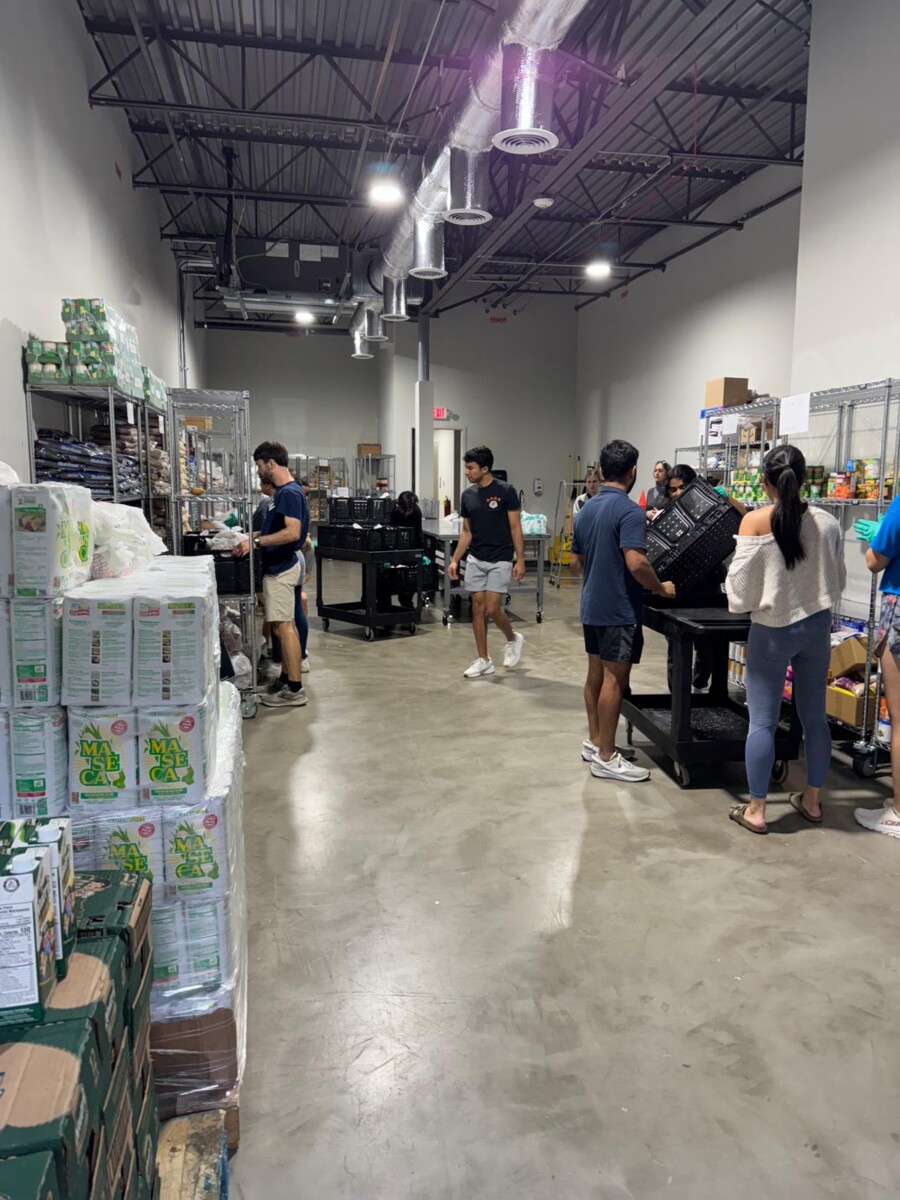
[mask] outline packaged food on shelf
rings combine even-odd
[[[133,702],[137,707],[201,704],[218,677],[216,655],[218,651],[217,612],[214,579],[208,574],[164,563],[157,570],[142,576],[135,593],[134,616],[134,665]]]
[[[114,471],[111,451],[108,446],[100,446],[91,441],[82,441],[64,431],[41,427],[34,445],[35,467],[38,481],[50,481],[67,482],[84,486],[95,500],[112,500],[116,494],[120,502],[141,499],[141,490],[139,463],[137,457],[122,453],[117,455]],[[116,482],[115,493],[113,486],[114,473]]]
[[[218,702],[216,689],[212,688],[200,704],[150,707],[140,706],[138,711],[139,733],[139,777],[140,795],[144,801],[171,802],[181,805],[202,802],[215,759]]]
[[[58,600],[34,600],[16,599],[9,602],[11,639],[12,695],[14,704],[24,706],[55,706],[60,703],[62,664],[62,602]]]
[[[10,753],[13,781],[13,816],[17,818],[64,816],[67,810],[68,794],[68,761],[65,711],[58,707],[12,709],[9,714]]]
[[[66,592],[63,603],[62,702],[67,705],[130,706],[132,686],[133,600],[128,584],[117,580],[90,581]]]
[[[29,338],[25,348],[25,357],[27,381],[33,386],[66,385],[70,384],[69,348],[67,343],[50,340],[41,340]]]
[[[167,385],[147,367],[142,366],[143,393],[145,401],[160,410],[166,411],[168,400]]]
[[[55,919],[50,854],[46,848],[31,847],[20,853],[0,854],[0,927],[4,950],[4,968],[0,973],[0,1028],[41,1021],[57,980],[55,945]]]
[[[8,709],[0,708],[0,820],[12,819],[14,815],[13,804],[13,784],[10,739],[10,713]]]
[[[143,398],[144,382],[137,331],[103,299],[63,299],[61,313],[70,349],[69,359],[74,382],[82,379],[96,385],[115,386],[137,398]]]
[[[13,536],[13,565],[16,597],[49,598],[56,596],[64,589],[88,578],[89,558],[86,564],[83,557],[87,552],[90,527],[89,509],[90,495],[85,489],[62,483],[40,483],[35,485],[11,484]],[[79,528],[86,516],[87,529]]]
[[[54,910],[56,967],[58,978],[65,978],[75,939],[74,912],[74,869],[71,821],[67,818],[31,818],[23,820],[8,820],[0,823],[0,853],[7,854],[22,853],[31,847],[48,850]]]
[[[117,709],[84,708],[68,707],[69,791],[73,810],[127,806],[138,803],[138,719],[136,711],[128,708]]]
[[[14,570],[12,516],[12,484],[0,484],[0,597],[11,597],[14,593]]]
[[[12,640],[10,602],[4,599],[0,599],[0,708],[11,707],[14,702],[14,693],[12,663]]]

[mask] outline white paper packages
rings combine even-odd
[[[71,706],[68,711],[69,792],[73,811],[77,808],[134,806],[138,801],[138,716],[133,709],[107,709]]]
[[[13,818],[13,804],[12,771],[10,751],[10,712],[5,709],[0,709],[0,820],[8,820]]]
[[[228,876],[226,834],[222,802],[212,799],[193,806],[167,805],[162,809],[165,840],[166,885],[168,893],[180,899],[196,898],[217,899],[226,893]]]
[[[200,703],[216,680],[215,651],[218,646],[215,584],[207,577],[196,576],[192,579],[183,579],[173,572],[149,572],[142,575],[135,592],[134,615],[134,674],[132,699],[135,706]]]
[[[81,507],[81,498],[76,494],[87,490],[56,483],[44,483],[35,485],[16,484],[11,487],[12,509],[14,590],[17,597],[49,598],[57,596],[68,586],[87,578],[79,557],[78,511]]]
[[[96,843],[95,858],[97,869],[117,869],[142,872],[151,878],[154,906],[162,902],[165,894],[165,880],[163,826],[160,808],[152,806],[121,811],[92,814],[93,832]]]
[[[10,484],[0,484],[0,597],[9,597],[14,594],[13,585],[13,547],[12,524],[12,496]]]
[[[131,589],[120,581],[95,581],[67,591],[63,603],[63,647],[62,702],[69,705],[130,706],[132,687],[133,604]]]
[[[10,605],[8,600],[0,599],[0,707],[12,707],[14,700],[12,666]]]
[[[68,789],[66,717],[63,708],[14,709],[10,713],[10,740],[13,781],[13,816],[17,818],[64,816],[67,810]]]
[[[54,706],[60,703],[62,657],[62,603],[58,600],[34,600],[16,599],[10,602],[11,630],[11,650],[14,704],[24,706]]]
[[[139,731],[139,782],[142,800],[147,801],[189,803],[203,799],[214,761],[217,720],[217,694],[214,689],[200,705],[164,706],[138,709]]]

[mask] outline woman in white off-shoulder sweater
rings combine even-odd
[[[775,732],[780,718],[782,695],[788,665],[793,666],[793,700],[803,727],[806,746],[807,784],[804,792],[790,795],[790,803],[807,822],[821,825],[823,818],[819,797],[831,760],[831,738],[824,704],[829,664],[832,609],[841,596],[846,580],[842,533],[837,521],[821,509],[807,507],[800,494],[806,471],[805,459],[797,448],[785,445],[770,452],[763,462],[764,487],[773,505],[746,514],[741,524],[735,553],[726,582],[730,611],[751,614],[745,675],[750,722],[745,755],[751,803],[734,807],[729,817],[754,833],[767,833],[765,807],[775,752]]]

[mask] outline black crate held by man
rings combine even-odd
[[[679,593],[695,591],[702,587],[710,574],[735,551],[734,538],[740,528],[741,516],[728,499],[722,496],[707,482],[698,478],[692,481],[677,499],[672,501],[648,529],[648,558],[660,579],[674,582]]]

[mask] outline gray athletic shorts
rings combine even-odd
[[[477,559],[470,554],[467,559],[464,583],[467,591],[471,593],[480,592],[491,592],[503,595],[509,591],[512,577],[512,563],[504,561],[493,563]]]

